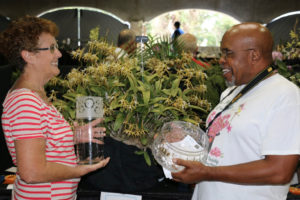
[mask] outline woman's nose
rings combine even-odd
[[[56,54],[58,58],[62,57],[62,55],[59,49],[56,49]]]

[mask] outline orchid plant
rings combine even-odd
[[[203,125],[203,121],[212,107],[211,103],[206,98],[207,88],[206,84],[207,76],[201,67],[192,62],[191,55],[184,53],[177,54],[172,57],[171,53],[163,57],[154,56],[158,53],[153,45],[146,46],[144,50],[139,52],[134,55],[121,57],[115,52],[116,47],[108,43],[103,39],[99,39],[93,30],[92,35],[86,47],[72,52],[73,57],[85,64],[78,68],[74,68],[65,78],[57,77],[53,78],[49,83],[47,87],[52,89],[50,97],[53,103],[57,108],[71,124],[75,119],[76,96],[98,96],[103,97],[104,115],[105,120],[103,124],[106,128],[106,133],[115,139],[140,148],[144,154],[145,158],[148,157],[146,149],[151,146],[155,134],[159,134],[160,129],[165,122],[176,120],[181,120],[190,122],[199,125]],[[166,41],[164,48],[171,48],[171,43]],[[146,159],[148,165],[150,160]]]
[[[275,52],[273,52],[273,59],[277,61],[276,62],[279,67],[279,73],[281,74],[300,87],[300,61],[299,63],[300,57],[300,29],[295,27],[297,27],[298,19],[295,24],[294,29],[290,31],[290,41],[284,44],[278,45]]]

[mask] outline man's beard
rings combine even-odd
[[[233,74],[231,77],[231,81],[228,81],[226,78],[225,82],[227,87],[230,87],[235,86],[235,78]]]

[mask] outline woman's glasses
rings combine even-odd
[[[45,48],[37,48],[33,50],[36,50],[41,51],[50,50],[51,53],[54,53],[57,48],[58,50],[58,44],[53,44],[49,47]]]

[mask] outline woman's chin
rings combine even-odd
[[[51,79],[52,78],[58,76],[60,73],[60,71],[58,67],[57,67],[53,70],[52,75]]]

